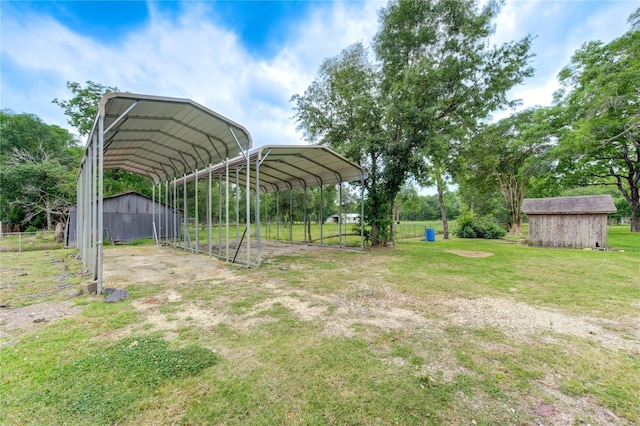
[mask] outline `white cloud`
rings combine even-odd
[[[242,124],[250,130],[256,145],[271,143],[301,143],[290,118],[293,114],[289,100],[292,94],[304,91],[314,77],[321,62],[325,57],[333,56],[352,42],[370,40],[377,27],[376,9],[382,3],[323,3],[314,8],[307,18],[290,26],[286,44],[271,58],[259,59],[251,56],[235,34],[217,25],[209,17],[212,5],[187,2],[176,19],[151,7],[149,23],[111,42],[100,42],[78,34],[49,17],[33,16],[19,20],[3,20],[3,39],[2,54],[15,64],[15,68],[44,73],[50,76],[47,85],[36,93],[24,93],[21,88],[3,84],[2,108],[35,113],[48,122],[53,118],[56,124],[65,125],[60,108],[49,103],[54,98],[67,98],[71,95],[66,88],[66,81],[84,82],[89,80],[133,92],[190,98]]]
[[[190,98],[244,125],[252,134],[256,144],[302,143],[292,120],[291,95],[304,92],[315,76],[322,61],[337,54],[350,44],[360,41],[368,45],[378,29],[377,12],[387,1],[366,2],[320,2],[312,4],[306,16],[293,20],[282,30],[286,35],[281,46],[269,47],[274,55],[257,57],[244,47],[237,35],[211,18],[215,13],[215,3],[184,2],[176,17],[150,5],[150,19],[142,26],[109,40],[96,40],[65,26],[48,16],[5,14],[2,19],[2,89],[1,107],[38,114],[45,122],[66,126],[66,119],[58,106],[51,104],[53,98],[67,99],[71,94],[66,87],[66,81],[84,82],[90,80],[127,91]],[[524,106],[548,105],[557,86],[556,74],[567,63],[572,53],[585,41],[600,38],[607,41],[623,33],[627,16],[635,8],[631,1],[606,4],[589,2],[540,1],[507,1],[496,23],[497,31],[492,41],[499,43],[522,38],[528,33],[539,34],[533,45],[537,76],[512,92],[513,98],[524,98]],[[572,22],[573,14],[586,5],[598,10],[582,22]]]

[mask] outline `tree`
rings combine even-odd
[[[598,41],[586,43],[573,56],[569,65],[562,70],[559,76],[562,88],[555,96],[565,115],[565,126],[561,134],[558,152],[561,159],[560,165],[567,175],[568,181],[583,185],[614,185],[630,205],[632,214],[631,232],[640,232],[640,67],[640,8],[630,19],[632,29],[619,38],[607,44]]]
[[[90,132],[97,114],[99,101],[105,94],[118,91],[117,87],[110,87],[91,81],[86,81],[86,87],[82,87],[80,83],[74,82],[67,82],[67,87],[74,95],[70,100],[60,100],[56,98],[52,102],[60,106],[64,111],[68,118],[68,123],[75,128],[76,128],[81,136],[86,136]]]
[[[410,148],[428,161],[416,161],[414,173],[435,182],[438,189],[440,209],[446,239],[448,235],[447,215],[443,195],[446,188],[445,178],[458,170],[457,156],[461,143],[478,121],[497,109],[516,104],[506,100],[506,91],[533,73],[527,65],[531,39],[527,37],[521,41],[490,48],[488,38],[492,33],[491,21],[499,11],[498,3],[490,2],[478,13],[474,1],[445,0],[393,2],[381,13],[383,25],[376,38],[375,46],[377,55],[382,61],[382,89],[392,110],[390,127],[402,127],[403,136]]]
[[[498,47],[489,48],[489,37],[492,32],[491,20],[498,14],[497,3],[491,2],[479,13],[473,0],[414,1],[391,2],[380,14],[380,28],[373,45],[377,63],[375,67],[369,62],[366,50],[360,43],[344,50],[338,57],[324,61],[318,76],[303,96],[294,96],[299,126],[313,143],[326,143],[338,149],[349,158],[366,167],[368,174],[365,184],[367,195],[365,218],[372,227],[372,244],[383,242],[388,238],[394,199],[409,176],[426,176],[424,156],[434,159],[434,164],[449,166],[452,162],[453,144],[491,112],[510,103],[506,98],[506,92],[533,72],[528,66],[530,38]]]
[[[24,218],[22,222],[26,224],[33,221],[40,214],[44,214],[46,221],[46,229],[52,231],[55,217],[62,217],[66,215],[65,208],[72,204],[72,199],[75,195],[75,184],[73,184],[75,176],[75,167],[70,168],[61,163],[60,159],[51,154],[41,150],[37,153],[31,153],[25,150],[16,150],[6,165],[6,172],[3,180],[15,188],[19,188],[20,196],[9,202],[10,206],[19,206],[24,213]]]
[[[514,234],[521,232],[522,205],[529,181],[533,177],[549,174],[551,160],[548,154],[554,144],[555,139],[550,126],[551,119],[549,110],[541,109],[529,109],[502,120],[497,123],[484,126],[473,139],[466,152],[467,163],[474,172],[474,182],[484,181],[487,185],[498,187],[508,214],[509,231]]]
[[[0,220],[11,225],[32,225],[38,227],[45,226],[51,231],[55,216],[64,216],[64,207],[71,205],[75,192],[75,173],[82,151],[73,135],[57,126],[44,124],[37,116],[30,114],[14,114],[4,111],[0,115],[0,125],[2,141],[0,160]]]
[[[76,82],[67,82],[67,86],[74,95],[71,99],[67,100],[54,99],[52,102],[60,106],[68,118],[68,123],[77,129],[79,134],[84,137],[88,135],[94,123],[98,108],[99,102],[105,94],[118,91],[117,87],[106,86],[92,81],[87,81],[85,87]],[[148,178],[121,170],[104,170],[104,195],[108,196],[128,190],[133,190],[144,195],[151,196],[150,182]]]
[[[385,134],[381,120],[382,111],[378,100],[376,86],[376,72],[368,57],[368,52],[360,42],[343,50],[337,57],[325,60],[321,66],[317,77],[303,95],[293,95],[292,100],[296,104],[298,128],[303,131],[306,139],[312,143],[320,143],[328,145],[363,167],[367,170],[367,177],[364,182],[367,199],[365,205],[365,220],[371,227],[371,240],[373,246],[385,242],[390,235],[391,212],[390,205],[395,193],[391,194],[386,189],[390,169],[386,163]]]

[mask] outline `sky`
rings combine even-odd
[[[338,55],[342,49],[358,41],[369,46],[378,28],[378,11],[386,5],[386,1],[127,1],[20,1],[0,0],[0,109],[35,114],[47,124],[55,124],[73,131],[59,106],[52,103],[53,99],[69,99],[72,95],[66,83],[91,81],[129,92],[191,99],[246,127],[252,136],[255,145],[304,143],[301,132],[297,132],[291,95],[302,94],[314,79],[323,60]],[[522,108],[551,104],[553,92],[559,87],[557,75],[583,43],[595,40],[608,42],[628,31],[627,17],[640,5],[639,1],[507,0],[495,22],[496,30],[492,40],[496,44],[522,39],[528,34],[535,36],[532,48],[535,76],[509,93],[510,99],[522,99]],[[496,119],[508,115],[508,111],[495,114]]]

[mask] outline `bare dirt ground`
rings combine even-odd
[[[572,315],[502,298],[483,297],[468,299],[458,297],[423,300],[398,292],[391,283],[369,277],[354,281],[347,290],[324,294],[291,287],[279,277],[265,279],[265,274],[239,274],[236,266],[222,263],[213,258],[163,247],[122,247],[105,250],[104,274],[105,286],[121,289],[131,285],[160,284],[164,289],[157,294],[132,300],[132,305],[145,319],[152,330],[164,332],[169,340],[184,326],[208,327],[224,323],[242,332],[273,319],[258,313],[276,304],[283,306],[302,321],[313,321],[320,324],[324,336],[352,336],[363,333],[379,333],[393,331],[434,338],[444,336],[446,327],[457,326],[473,328],[494,327],[510,338],[527,342],[553,339],[557,336],[567,335],[585,339],[610,350],[640,354],[640,317],[618,321]],[[571,425],[581,413],[587,413],[598,424],[624,424],[614,414],[584,398],[566,396],[557,389],[554,377],[550,375],[543,380],[541,386],[545,392],[556,400],[555,406],[548,407],[541,402],[537,408],[542,424],[557,425]],[[38,304],[18,309],[0,309],[0,339],[28,331],[58,319],[78,314],[82,307],[74,307],[70,301]],[[185,300],[180,289],[200,282],[228,286],[251,283],[253,288],[269,295],[242,313],[234,313],[227,305],[234,300],[224,296],[202,303],[195,299]],[[424,369],[444,372],[444,381],[463,369],[445,355],[440,359],[435,359]],[[328,250],[324,248],[277,244],[270,253],[283,254],[288,252],[301,253],[310,250]],[[366,268],[379,260],[364,253],[361,267]],[[455,253],[464,256],[481,256],[485,253]],[[162,308],[169,304],[175,306],[168,315]],[[403,359],[387,359],[392,364],[403,364]],[[117,331],[126,335],[127,329]]]

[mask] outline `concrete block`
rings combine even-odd
[[[81,285],[83,294],[88,295],[95,294],[97,291],[97,282],[95,281],[87,281]]]

